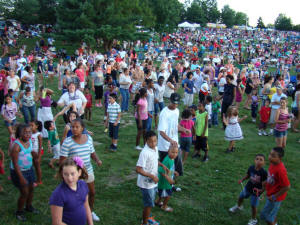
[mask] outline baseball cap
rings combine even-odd
[[[179,104],[180,98],[181,98],[179,94],[177,93],[172,93],[170,97],[170,99],[171,103],[175,104]]]

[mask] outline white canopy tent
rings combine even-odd
[[[183,28],[194,28],[194,25],[190,23],[186,22],[182,22],[184,23],[178,24],[178,27]]]

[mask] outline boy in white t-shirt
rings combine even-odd
[[[137,185],[140,189],[142,193],[144,206],[143,213],[143,225],[149,224],[159,224],[154,218],[150,216],[152,207],[156,206],[155,205],[155,198],[157,190],[158,176],[158,166],[162,166],[168,173],[168,171],[165,166],[159,162],[159,157],[157,147],[157,138],[155,132],[149,130],[145,135],[146,143],[139,156],[136,166],[136,171],[138,174],[137,181]]]

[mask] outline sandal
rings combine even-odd
[[[167,212],[173,212],[173,208],[172,208],[168,206],[165,208],[162,206],[161,209]]]

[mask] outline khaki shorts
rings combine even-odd
[[[90,173],[92,174],[88,174],[88,177],[85,181],[87,184],[90,183],[94,182],[95,178],[94,173]]]

